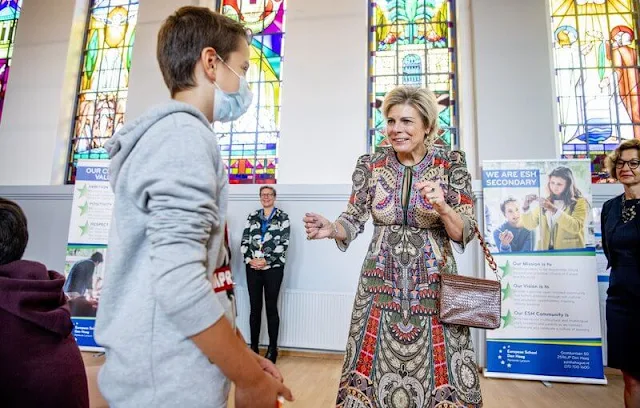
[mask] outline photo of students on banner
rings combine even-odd
[[[514,252],[551,251],[582,249],[593,243],[592,219],[589,203],[591,199],[590,186],[582,175],[586,167],[581,161],[550,161],[507,163],[497,163],[497,169],[485,169],[483,173],[483,187],[491,192],[485,196],[485,236],[493,253]]]
[[[106,249],[88,248],[78,248],[68,247],[65,266],[65,283],[63,290],[68,297],[72,316],[77,317],[96,317],[97,310],[103,278],[103,274],[105,263]]]
[[[527,229],[522,226],[522,207],[520,201],[512,196],[508,196],[500,205],[500,210],[505,219],[504,223],[493,231],[493,241],[495,246],[499,252],[524,252],[533,250],[533,231]]]
[[[527,196],[523,205],[524,212],[521,225],[528,230],[532,231],[539,227],[538,241],[535,249],[544,251],[549,250],[580,249],[585,247],[585,237],[586,233],[585,226],[589,209],[589,205],[583,194],[577,186],[572,170],[568,167],[558,166],[548,174],[546,186],[546,196],[542,197],[533,194]]]

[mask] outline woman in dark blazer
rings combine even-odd
[[[251,347],[257,354],[260,334],[263,293],[265,300],[269,339],[269,347],[265,356],[275,363],[278,355],[277,346],[280,319],[277,307],[277,303],[283,276],[287,250],[289,245],[290,225],[288,214],[275,207],[276,191],[272,186],[261,186],[260,191],[260,200],[263,208],[252,212],[248,217],[242,238],[241,250],[246,266],[247,279],[250,301],[250,317]]]
[[[634,139],[623,142],[607,159],[607,166],[612,177],[619,181],[624,186],[624,193],[606,202],[603,206],[601,220],[603,247],[610,269],[610,281],[606,306],[608,366],[622,370],[625,385],[624,392],[625,407],[630,408],[640,408],[640,355],[637,349],[638,338],[636,332],[640,323],[640,140]]]

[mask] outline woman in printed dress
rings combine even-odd
[[[387,120],[387,134],[391,147],[359,158],[352,177],[353,189],[347,209],[334,223],[318,214],[308,213],[304,219],[308,239],[334,238],[343,252],[364,228],[369,216],[373,217],[374,233],[362,269],[355,299],[345,358],[336,404],[339,408],[373,408],[482,407],[478,370],[468,327],[441,323],[438,318],[439,273],[458,273],[452,251],[452,242],[462,250],[473,237],[475,228],[471,182],[463,153],[436,146],[438,111],[435,95],[426,89],[398,87],[387,94],[382,110]],[[438,266],[444,252],[447,256],[445,266]]]

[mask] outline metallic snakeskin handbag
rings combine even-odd
[[[497,281],[444,273],[440,273],[439,318],[441,322],[448,324],[454,324],[487,329],[495,329],[499,327],[501,322],[501,285],[500,278],[497,273],[497,266],[484,241],[477,227],[475,231],[490,267],[496,275]],[[446,265],[446,255],[443,251],[442,265]]]

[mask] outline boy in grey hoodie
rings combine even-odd
[[[160,68],[173,100],[150,110],[129,123],[106,144],[111,157],[110,178],[115,198],[113,218],[109,241],[108,263],[95,330],[96,341],[106,349],[106,362],[99,375],[99,387],[112,408],[129,407],[226,407],[230,380],[236,384],[236,408],[274,408],[278,396],[293,399],[275,366],[249,349],[234,330],[230,302],[225,292],[212,290],[211,274],[223,262],[222,249],[227,201],[227,176],[212,129],[215,103],[231,103],[244,79],[238,73],[248,69],[249,49],[245,31],[242,25],[206,8],[182,7],[165,21],[158,35],[157,56]],[[214,96],[218,91],[228,98],[223,102]]]

